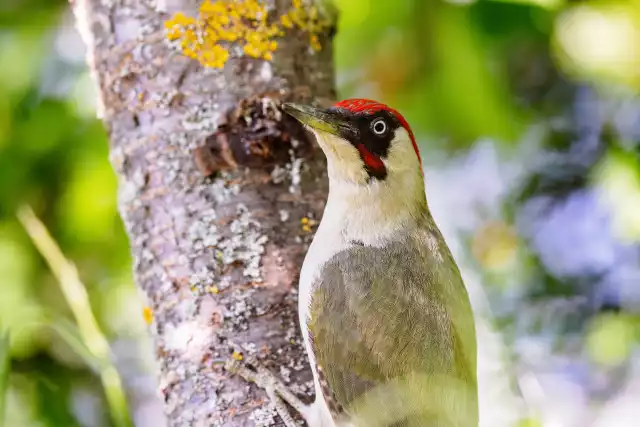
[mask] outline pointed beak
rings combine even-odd
[[[357,129],[338,114],[329,110],[325,110],[303,105],[288,103],[283,104],[284,111],[295,118],[303,124],[316,131],[325,132],[346,139],[357,134]]]

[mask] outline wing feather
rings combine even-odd
[[[408,237],[383,248],[355,247],[337,254],[323,266],[319,279],[313,285],[309,326],[314,354],[324,383],[323,394],[335,414],[342,412],[351,417],[358,416],[357,407],[376,401],[378,419],[394,419],[388,424],[365,424],[370,425],[421,425],[470,427],[477,424],[476,347],[473,318],[467,294],[458,270],[447,248],[440,248],[442,257],[436,256],[418,239]],[[400,419],[395,418],[408,395],[419,401],[407,403],[408,409]],[[389,390],[392,384],[398,392],[400,385],[411,392],[390,395],[380,390]],[[460,385],[465,390],[459,397],[452,390]],[[443,411],[447,413],[443,418],[433,414]],[[463,419],[464,425],[451,419]],[[412,379],[420,378],[420,382],[413,384]],[[440,425],[448,416],[449,422]]]

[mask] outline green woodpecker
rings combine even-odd
[[[327,157],[329,195],[321,222],[305,259],[300,276],[299,309],[301,327],[313,371],[317,399],[304,415],[311,427],[328,427],[342,424],[362,426],[428,426],[476,427],[478,423],[475,326],[469,299],[458,268],[427,206],[421,160],[413,132],[401,114],[381,103],[363,99],[348,99],[326,110],[289,104],[284,109],[310,129]]]
[[[264,388],[274,390],[300,412],[310,427],[356,426],[361,427],[478,427],[475,326],[469,299],[458,268],[427,206],[421,160],[414,136],[407,122],[397,111],[377,102],[361,99],[351,99],[340,102],[327,110],[286,103],[285,110],[313,132],[327,159],[329,194],[323,216],[302,267],[299,288],[299,319],[314,378],[316,398],[312,405],[304,406],[279,385]]]

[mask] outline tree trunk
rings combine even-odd
[[[226,372],[221,361],[233,356],[256,357],[302,397],[314,394],[298,326],[296,287],[298,273],[313,232],[314,219],[319,221],[327,193],[324,158],[294,121],[279,112],[281,100],[334,99],[334,86],[330,29],[320,37],[322,51],[312,52],[307,36],[291,31],[280,42],[272,62],[246,58],[231,59],[223,70],[207,69],[172,49],[165,39],[163,24],[175,11],[194,11],[193,0],[76,0],[73,5],[78,25],[88,47],[88,61],[99,89],[99,108],[110,137],[110,159],[119,179],[119,210],[130,239],[136,281],[153,313],[152,331],[160,373],[160,389],[169,426],[223,426],[272,425],[276,413],[266,406],[265,393]],[[289,1],[267,0],[278,14],[290,6]]]

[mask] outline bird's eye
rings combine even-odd
[[[376,119],[371,125],[371,127],[373,131],[376,135],[383,135],[387,130],[387,126],[386,122],[382,119]]]

